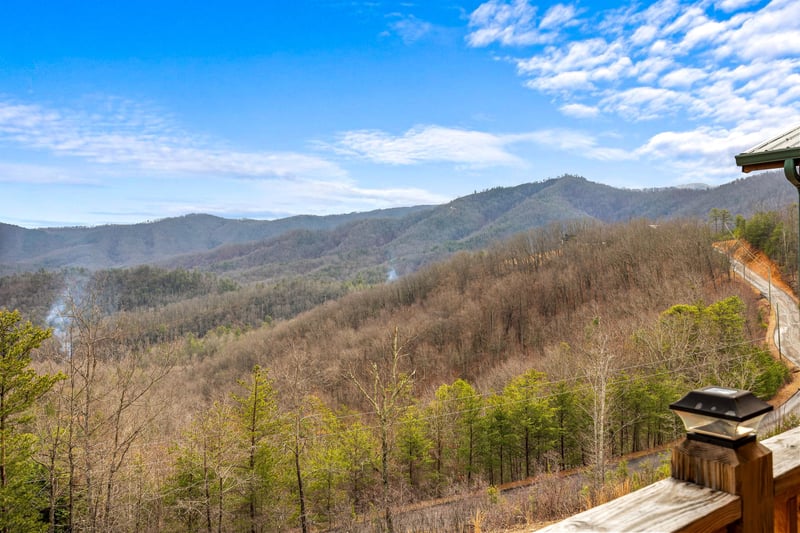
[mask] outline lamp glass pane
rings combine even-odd
[[[740,422],[716,418],[710,416],[675,410],[684,423],[687,432],[699,433],[732,440],[736,440],[756,433],[758,427],[764,414]]]

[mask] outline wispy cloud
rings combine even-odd
[[[578,12],[575,6],[564,4],[557,4],[550,7],[543,17],[539,24],[539,28],[543,30],[556,29],[571,26],[578,24],[577,18]]]
[[[731,30],[720,43],[714,52],[721,57],[731,56],[740,60],[748,60],[769,61],[781,58],[793,59],[797,60],[800,55],[800,40],[797,29],[787,22],[800,18],[800,3],[792,0],[774,0],[765,7],[755,12],[747,12],[734,16],[730,21]]]
[[[450,198],[415,187],[393,187],[384,189],[358,186],[353,180],[330,181],[308,180],[300,182],[284,182],[281,189],[286,192],[279,192],[276,204],[280,206],[284,200],[286,209],[296,210],[297,201],[301,200],[304,205],[314,206],[313,212],[332,214],[343,212],[343,206],[350,206],[349,209],[370,210],[401,206],[428,204],[437,204],[447,202]]]
[[[380,163],[396,165],[406,165],[424,163],[450,163],[472,166],[520,165],[523,161],[508,151],[507,146],[515,141],[512,136],[497,135],[485,132],[465,130],[432,125],[416,127],[398,136],[375,130],[365,130],[351,131],[341,134],[332,148],[342,155],[354,156]]]
[[[759,2],[759,0],[721,0],[723,1],[716,2],[715,6],[719,9],[726,12],[731,12],[755,4]]]
[[[0,101],[0,142],[11,143],[25,148],[44,151],[52,155],[73,157],[99,164],[117,166],[126,165],[154,172],[218,175],[247,178],[266,178],[300,176],[342,177],[346,174],[336,164],[316,156],[292,152],[247,152],[229,148],[222,142],[216,142],[183,132],[155,113],[133,103],[116,99],[108,99],[103,106],[96,106],[91,113],[76,109],[54,109],[35,104]]]
[[[618,42],[609,42],[602,38],[594,38],[570,43],[563,47],[548,47],[543,54],[526,59],[517,61],[518,72],[523,76],[529,78],[528,86],[547,91],[554,87],[559,91],[571,88],[568,86],[552,85],[551,78],[563,77],[586,80],[570,91],[594,89],[596,82],[612,82],[633,72],[633,62],[625,53],[624,47]]]
[[[563,104],[559,109],[565,115],[577,118],[592,118],[599,115],[599,109],[594,106],[590,106],[578,103]]]
[[[800,121],[800,32],[785,21],[800,19],[800,3],[793,0],[774,0],[765,5],[752,0],[685,1],[659,0],[645,7],[632,3],[610,11],[593,14],[594,20],[582,19],[583,14],[567,6],[552,8],[537,27],[535,21],[536,9],[530,2],[490,0],[477,8],[470,18],[468,42],[474,46],[526,46],[527,55],[513,60],[526,86],[551,97],[563,114],[574,118],[603,117],[634,123],[665,124],[664,131],[652,134],[633,154],[661,158],[685,175],[726,168],[728,176],[733,170],[732,149],[743,149],[777,127]],[[541,30],[548,18],[567,21],[544,39]]]
[[[415,187],[393,187],[384,189],[364,187],[349,179],[333,181],[277,178],[273,181],[251,183],[252,188],[246,197],[242,196],[173,201],[163,201],[152,208],[153,212],[165,213],[169,216],[177,216],[187,213],[206,213],[226,217],[276,218],[311,213],[322,215],[356,211],[365,211],[402,206],[442,204],[453,199]],[[266,197],[270,198],[268,202],[262,201]]]
[[[467,37],[468,45],[475,47],[484,47],[496,42],[506,46],[528,45],[545,42],[546,38],[537,28],[535,22],[536,8],[532,6],[525,0],[515,0],[512,4],[498,0],[491,0],[479,6],[469,17],[469,26],[472,30]]]
[[[585,132],[567,129],[545,129],[520,133],[505,133],[501,134],[436,126],[425,126],[412,129],[401,135],[393,135],[380,131],[353,131],[342,134],[335,145],[329,147],[341,155],[366,159],[378,163],[394,165],[410,165],[430,163],[450,163],[460,167],[481,168],[496,166],[527,166],[527,161],[515,154],[516,148],[524,148],[525,144],[538,146],[562,152],[567,155],[599,160],[628,159],[632,156],[625,150],[603,146],[596,137]],[[585,117],[592,115],[592,109],[586,106],[574,106],[572,111]]]
[[[393,14],[392,17],[397,19],[389,24],[391,31],[399,36],[405,44],[412,44],[417,42],[432,34],[435,28],[433,24],[424,20],[419,19],[413,15],[407,15]]]
[[[680,182],[707,182],[714,179],[730,177],[730,165],[719,165],[720,161],[732,162],[734,155],[762,141],[772,133],[772,131],[753,128],[749,123],[742,126],[733,128],[702,126],[690,131],[665,131],[650,138],[647,143],[637,149],[636,154],[643,158],[653,158],[668,161],[670,165],[680,170]]]
[[[519,142],[528,141],[555,151],[559,151],[572,158],[581,157],[599,161],[626,160],[631,159],[635,156],[625,149],[604,146],[595,135],[580,131],[560,128],[558,129],[548,129],[517,135],[514,141]]]
[[[48,185],[58,184],[69,185],[80,185],[95,186],[99,185],[99,181],[83,175],[77,176],[72,172],[61,167],[54,167],[38,164],[14,163],[0,162],[0,182],[9,183],[26,183]]]
[[[618,92],[611,93],[600,101],[601,107],[606,111],[610,111],[619,115],[630,121],[640,121],[660,118],[685,108],[693,102],[693,97],[682,92],[662,88],[650,87],[636,87]]]
[[[485,47],[495,43],[505,46],[522,46],[552,42],[558,33],[565,29],[579,24],[579,9],[571,4],[554,4],[541,17],[537,18],[537,9],[526,0],[515,0],[511,2],[500,0],[490,0],[477,8],[469,17],[470,32],[466,38],[468,45],[474,47]]]
[[[249,152],[228,148],[224,142],[188,134],[175,126],[175,120],[129,101],[108,99],[101,105],[94,100],[88,113],[76,107],[58,109],[37,104],[0,101],[0,143],[24,149],[37,158],[44,154],[43,163],[0,162],[0,182],[39,185],[88,186],[120,191],[119,195],[130,199],[132,183],[146,183],[134,209],[121,205],[108,205],[105,212],[93,211],[80,220],[65,220],[58,223],[118,223],[198,212],[227,216],[273,217],[307,213],[328,214],[411,205],[443,203],[451,199],[418,187],[366,187],[350,177],[339,165],[319,156],[295,152]],[[488,134],[443,129],[431,127],[394,139],[376,132],[353,132],[344,135],[336,150],[382,163],[446,162],[470,165],[493,163],[514,164],[520,162]],[[212,181],[220,178],[239,180],[235,189],[220,183],[212,194],[203,186],[183,188],[178,184],[186,179]],[[8,218],[29,225],[47,225],[6,212]],[[169,199],[175,189],[182,189],[179,201]],[[79,195],[72,186],[65,195]]]
[[[679,88],[689,88],[697,82],[708,78],[708,74],[705,70],[698,68],[687,67],[685,68],[679,68],[667,73],[658,80],[659,84],[664,87]]]

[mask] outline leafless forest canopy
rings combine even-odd
[[[30,462],[16,473],[38,488],[36,528],[57,531],[211,531],[431,529],[436,522],[414,523],[426,514],[403,512],[411,503],[478,490],[485,497],[464,501],[443,524],[466,531],[484,516],[485,527],[550,518],[600,499],[613,457],[670,442],[680,431],[666,406],[691,387],[711,383],[748,387],[768,396],[782,384],[787,372],[764,350],[764,311],[757,294],[732,277],[727,258],[712,247],[714,225],[696,221],[673,221],[656,225],[643,220],[609,225],[586,222],[556,225],[521,234],[480,251],[464,252],[388,283],[343,286],[311,281],[283,287],[217,285],[213,277],[182,275],[167,284],[182,283],[192,297],[108,314],[109,299],[89,282],[80,301],[63,301],[64,326],[32,352],[37,372],[61,377],[33,405],[36,416],[16,426],[20,435],[31,435]],[[550,479],[522,504],[527,515],[491,515],[500,497],[494,486],[577,467],[590,467],[577,499],[556,496],[565,489]],[[46,287],[55,281],[41,272],[23,278]],[[161,279],[159,272],[139,272],[147,279]],[[313,302],[297,304],[292,294]]]

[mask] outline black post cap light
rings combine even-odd
[[[748,442],[755,440],[758,427],[764,415],[773,409],[772,406],[754,396],[750,391],[712,386],[689,392],[686,396],[669,406],[681,419],[686,427],[688,439],[712,443],[735,449]]]

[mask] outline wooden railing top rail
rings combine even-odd
[[[773,465],[774,491],[775,497],[800,494],[800,426],[762,441],[773,453]]]
[[[639,490],[573,516],[565,520],[541,529],[537,533],[604,531],[609,532],[669,532],[692,531],[714,532],[741,518],[740,497],[670,478],[650,485]]]
[[[575,531],[654,532],[714,532],[722,529],[741,518],[742,504],[739,496],[670,478],[653,484],[644,488],[546,527],[537,531],[544,533]],[[796,428],[761,442],[772,452],[775,501],[800,494],[800,428]]]

